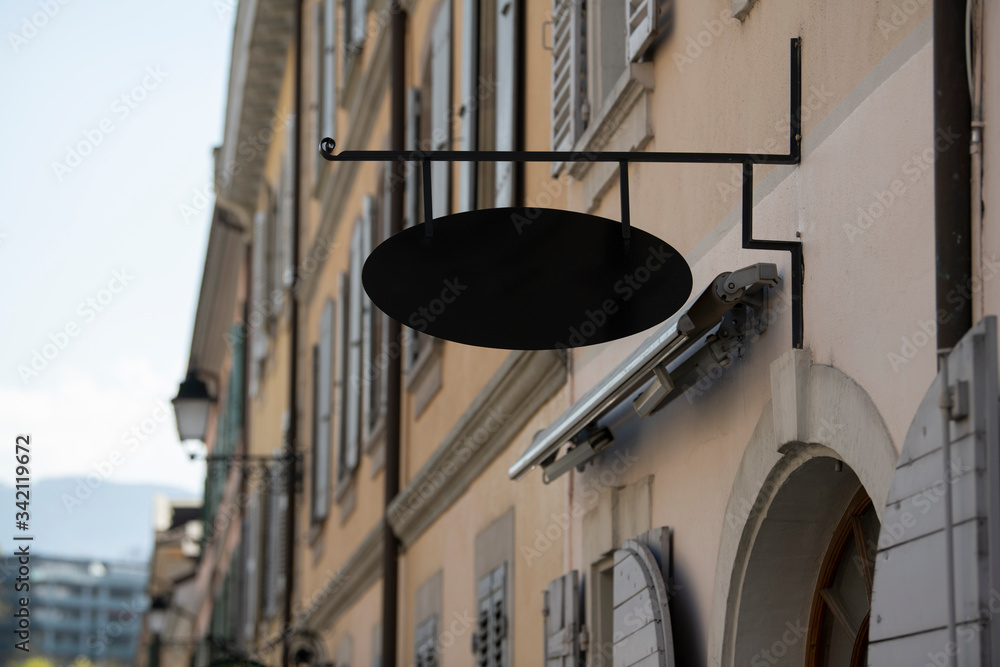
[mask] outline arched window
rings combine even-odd
[[[834,534],[820,570],[810,616],[808,649],[806,663],[807,667],[864,667],[867,663],[868,628],[876,549],[880,526],[878,517],[867,493],[862,487],[855,495]]]

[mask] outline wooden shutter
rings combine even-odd
[[[321,100],[321,112],[319,128],[322,137],[336,138],[336,0],[323,0],[323,44]]]
[[[437,667],[438,661],[436,644],[437,638],[437,616],[431,616],[419,624],[415,631],[414,667]]]
[[[493,94],[495,102],[495,151],[509,151],[515,149],[516,125],[516,111],[519,105],[517,76],[518,68],[517,28],[519,19],[517,0],[496,0],[496,88]],[[512,207],[515,202],[515,168],[512,162],[498,162],[495,166],[495,186],[494,207]]]
[[[544,593],[544,667],[580,667],[580,649],[579,640],[580,624],[579,577],[577,569],[549,582],[548,588]]]
[[[296,194],[294,184],[294,171],[296,162],[298,158],[298,148],[295,144],[295,131],[298,118],[292,115],[286,127],[287,145],[283,189],[284,193],[283,202],[284,213],[282,227],[282,252],[281,281],[280,286],[284,289],[292,287],[293,277],[293,246],[296,242],[293,233],[293,219],[295,214]]]
[[[614,661],[616,667],[646,666],[671,667],[675,664],[668,594],[664,573],[669,572],[669,530],[657,529],[626,541],[614,555],[613,613]],[[654,554],[650,547],[659,552]]]
[[[431,141],[433,150],[446,150],[450,148],[451,128],[451,60],[452,22],[451,0],[444,0],[433,28],[431,79]],[[450,209],[450,166],[448,162],[436,161],[431,165],[433,216],[438,217],[448,214]]]
[[[347,472],[345,465],[346,454],[348,447],[348,417],[350,402],[349,398],[350,388],[348,378],[348,371],[350,359],[350,325],[349,321],[350,303],[350,282],[349,273],[343,271],[339,277],[339,299],[337,309],[338,332],[337,336],[338,346],[337,379],[338,405],[337,480],[343,479]]]
[[[352,237],[350,271],[348,363],[346,381],[344,386],[347,396],[347,413],[345,417],[347,429],[346,447],[343,453],[343,466],[346,473],[353,471],[357,464],[358,452],[360,443],[361,411],[361,399],[363,392],[362,371],[362,339],[365,326],[366,298],[361,279],[361,270],[364,258],[366,219],[363,215],[355,225]],[[370,209],[370,198],[365,199],[365,216]]]
[[[993,665],[1000,663],[1000,624],[996,616],[1000,574],[1000,494],[996,480],[1000,474],[1000,449],[998,445],[998,370],[996,317],[986,317],[969,330],[947,356],[946,366],[933,380],[919,406],[905,438],[885,504],[874,567],[869,630],[868,665],[916,664]],[[954,579],[949,581],[945,494],[950,484],[952,496],[952,520]],[[955,601],[957,651],[946,655],[949,592]],[[946,388],[951,399],[947,420],[939,402]],[[949,457],[943,452],[946,432],[950,441]]]
[[[506,596],[506,562],[480,580],[477,586],[478,611],[476,632],[473,636],[473,649],[477,667],[505,667],[509,664],[507,643],[508,607]]]
[[[420,192],[420,165],[416,163],[409,163],[406,184],[403,228],[408,228],[422,221],[422,206]],[[409,153],[419,150],[421,138],[420,134],[421,90],[416,87],[412,87],[407,90],[406,149]],[[403,372],[408,374],[419,350],[419,332],[405,326],[406,346],[406,353],[404,357]]]
[[[255,638],[259,606],[259,594],[261,574],[259,568],[261,543],[260,498],[255,489],[251,493],[247,509],[247,533],[245,539],[246,554],[245,559],[246,593],[244,617],[244,639],[251,644]]]
[[[365,37],[367,13],[367,0],[347,0],[352,4],[351,13],[351,45],[355,51],[360,50],[365,41]]]
[[[658,20],[658,0],[627,0],[625,4],[627,36],[627,57],[630,62],[636,62],[644,55],[647,49],[656,37],[656,31]]]
[[[476,150],[478,144],[477,140],[479,111],[482,101],[479,95],[479,60],[478,56],[479,36],[479,16],[480,0],[463,0],[462,19],[462,36],[461,73],[463,102],[460,114],[461,118],[460,129],[461,133],[460,148],[464,151]],[[459,212],[476,209],[476,179],[478,163],[460,162],[458,166],[459,172]]]
[[[361,355],[360,373],[361,409],[363,433],[367,438],[372,421],[373,414],[377,408],[372,398],[372,360],[377,348],[377,343],[373,339],[375,329],[374,314],[374,306],[364,289],[361,279],[361,269],[372,248],[376,213],[375,206],[375,198],[367,194],[364,199],[363,217],[361,221],[361,237],[358,266],[358,289],[357,294],[361,301],[362,314]]]
[[[271,618],[277,613],[280,599],[284,591],[285,543],[285,533],[287,509],[287,497],[285,493],[285,473],[283,464],[274,462],[268,472],[268,515],[267,568],[265,598],[265,616]]]
[[[578,0],[553,0],[552,99],[551,107],[552,119],[552,150],[571,151],[576,140],[584,130],[581,108],[586,97],[586,33],[583,3]]]
[[[317,384],[317,445],[314,465],[316,469],[313,512],[316,519],[326,518],[329,504],[329,487],[330,453],[332,449],[332,422],[333,380],[334,319],[335,303],[328,298],[322,311],[318,351],[316,380]]]

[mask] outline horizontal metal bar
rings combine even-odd
[[[321,155],[329,161],[372,162],[404,161],[409,162],[435,161],[456,162],[591,162],[740,164],[744,163],[778,165],[796,164],[799,157],[789,154],[712,153],[679,152],[630,152],[626,151],[604,152],[534,151],[460,151],[452,150],[430,151],[402,151],[380,150],[364,151],[350,150],[335,154],[324,149],[328,142],[333,143],[331,139],[324,139],[320,148]]]

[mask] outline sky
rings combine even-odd
[[[0,4],[0,132],[0,315],[0,439],[0,481],[14,485],[16,436],[29,433],[31,480],[71,476],[103,482],[168,484],[201,495],[204,464],[190,461],[179,442],[170,401],[185,373],[211,215],[212,148],[221,143],[236,0],[3,0]],[[197,213],[181,215],[185,204]]]

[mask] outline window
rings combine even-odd
[[[614,0],[553,0],[552,133],[553,150],[572,151],[589,127],[599,127],[606,118],[610,109],[621,99],[629,98],[628,85],[635,77],[631,64],[642,60],[658,34],[661,18],[666,16],[665,0],[630,0],[624,3]],[[615,127],[621,122],[613,120]]]
[[[364,380],[362,360],[367,359],[371,348],[371,324],[370,313],[373,306],[364,291],[361,278],[361,270],[365,259],[370,253],[371,234],[370,230],[374,201],[371,196],[366,196],[363,206],[363,213],[356,222],[351,237],[349,270],[341,275],[340,288],[343,307],[340,332],[341,348],[341,370],[339,376],[341,425],[338,451],[337,494],[338,502],[343,497],[358,463],[363,421],[363,410],[368,402],[365,398],[367,384]]]
[[[478,581],[477,589],[477,622],[476,633],[473,637],[473,650],[475,654],[477,667],[504,667],[508,665],[507,633],[506,562]]]
[[[385,315],[365,294],[364,299],[367,308],[366,323],[367,328],[365,358],[365,369],[363,375],[364,400],[362,408],[365,415],[365,451],[369,453],[382,434],[387,403],[388,362],[387,353],[389,348],[388,323]],[[391,183],[388,170],[383,167],[378,172],[376,194],[368,220],[369,224],[366,232],[369,236],[367,247],[368,254],[389,236],[391,197]]]
[[[843,519],[837,528],[822,565],[810,617],[807,662],[808,666],[861,667],[867,664],[868,629],[876,551],[880,527],[880,522],[870,499],[862,488],[858,491]]]
[[[276,462],[272,464],[268,470],[268,482],[267,487],[269,491],[268,507],[266,567],[264,614],[268,618],[273,618],[278,612],[279,602],[284,594],[285,576],[285,539],[288,496],[286,490],[284,465]]]
[[[366,35],[366,16],[367,4],[366,0],[343,0],[344,14],[344,36],[345,62],[348,68],[363,47]]]
[[[418,418],[441,386],[440,349],[441,344],[439,340],[411,328],[406,328],[405,354],[403,362],[407,390],[414,395],[414,413]],[[409,88],[407,96],[406,150],[414,152],[430,148],[430,143],[424,140],[428,130],[422,125],[430,111],[422,107],[421,99],[426,99],[419,88]],[[411,163],[406,181],[404,215],[404,229],[417,224],[423,220],[421,172],[419,165]],[[430,77],[429,66],[424,76]]]
[[[462,77],[465,96],[458,112],[461,117],[461,149],[466,150],[512,150],[516,148],[517,114],[520,107],[519,88],[519,2],[515,0],[465,0],[463,11]],[[459,210],[514,206],[516,172],[514,163],[460,163]]]
[[[314,521],[320,521],[326,518],[329,504],[329,485],[330,453],[332,449],[332,391],[334,331],[334,319],[335,303],[328,298],[322,312],[320,325],[319,342],[314,348],[314,375],[313,412],[314,416],[313,437],[313,496],[312,517]]]
[[[415,632],[414,663],[414,667],[437,667],[438,663],[438,659],[436,642],[437,632],[437,616],[431,616],[418,625]]]
[[[317,95],[315,124],[317,135],[313,144],[318,145],[319,140],[325,137],[336,138],[336,0],[321,0],[316,6],[314,40],[316,47],[315,51],[316,75],[315,89]],[[317,170],[317,180],[327,161],[315,155]]]

